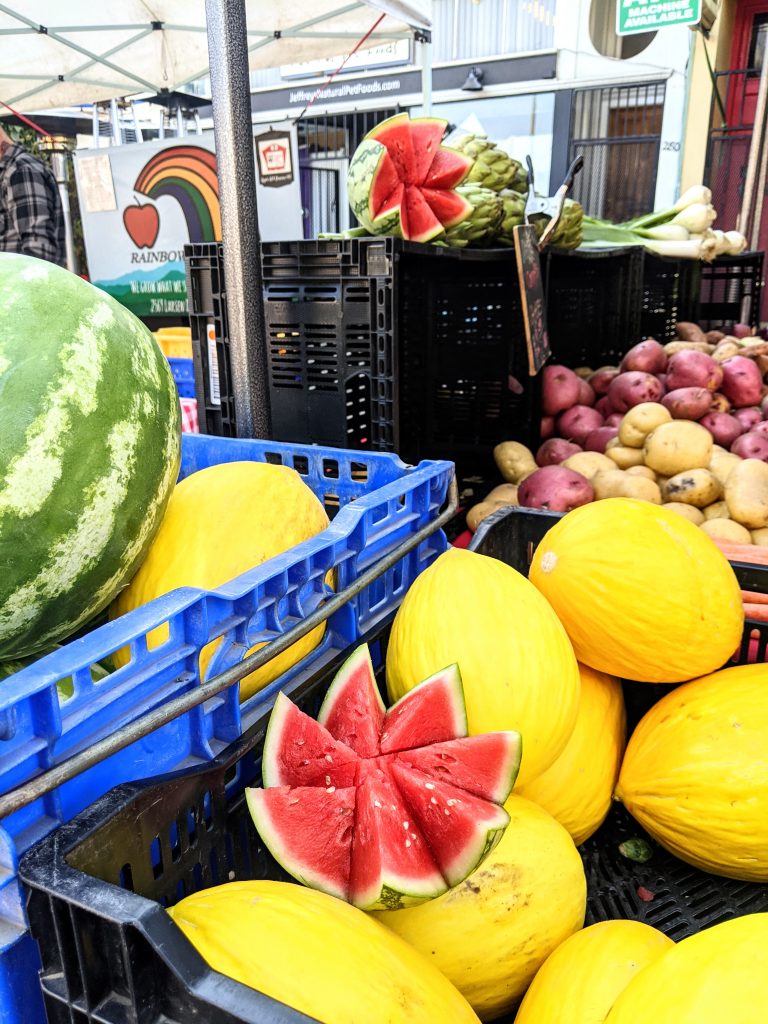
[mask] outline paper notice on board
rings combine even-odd
[[[117,209],[117,203],[109,155],[105,153],[86,157],[79,157],[78,164],[79,184],[86,211],[92,213],[113,211]]]

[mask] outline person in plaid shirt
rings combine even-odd
[[[37,257],[65,267],[65,231],[62,207],[54,174],[48,166],[17,144],[0,127],[0,251],[14,252]]]

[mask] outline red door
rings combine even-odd
[[[728,125],[732,128],[752,126],[754,123],[760,72],[768,38],[768,3],[764,0],[740,0],[736,10],[729,66],[733,76],[729,84],[726,111]]]

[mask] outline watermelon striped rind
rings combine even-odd
[[[4,252],[0,256],[0,566],[0,659],[7,660],[35,653],[67,637],[104,608],[137,569],[159,525],[178,473],[180,458],[180,406],[170,367],[146,326],[110,296],[53,263]]]

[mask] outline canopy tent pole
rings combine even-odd
[[[238,436],[271,438],[271,422],[266,335],[262,297],[263,283],[260,257],[247,42],[245,0],[205,0],[211,82],[212,108],[216,149],[222,231],[225,242],[223,253],[224,272],[226,283],[232,385]]]
[[[414,40],[419,44],[421,71],[421,82],[423,98],[422,105],[424,116],[431,116],[432,110],[432,60],[431,33],[423,29],[417,29],[414,33]]]

